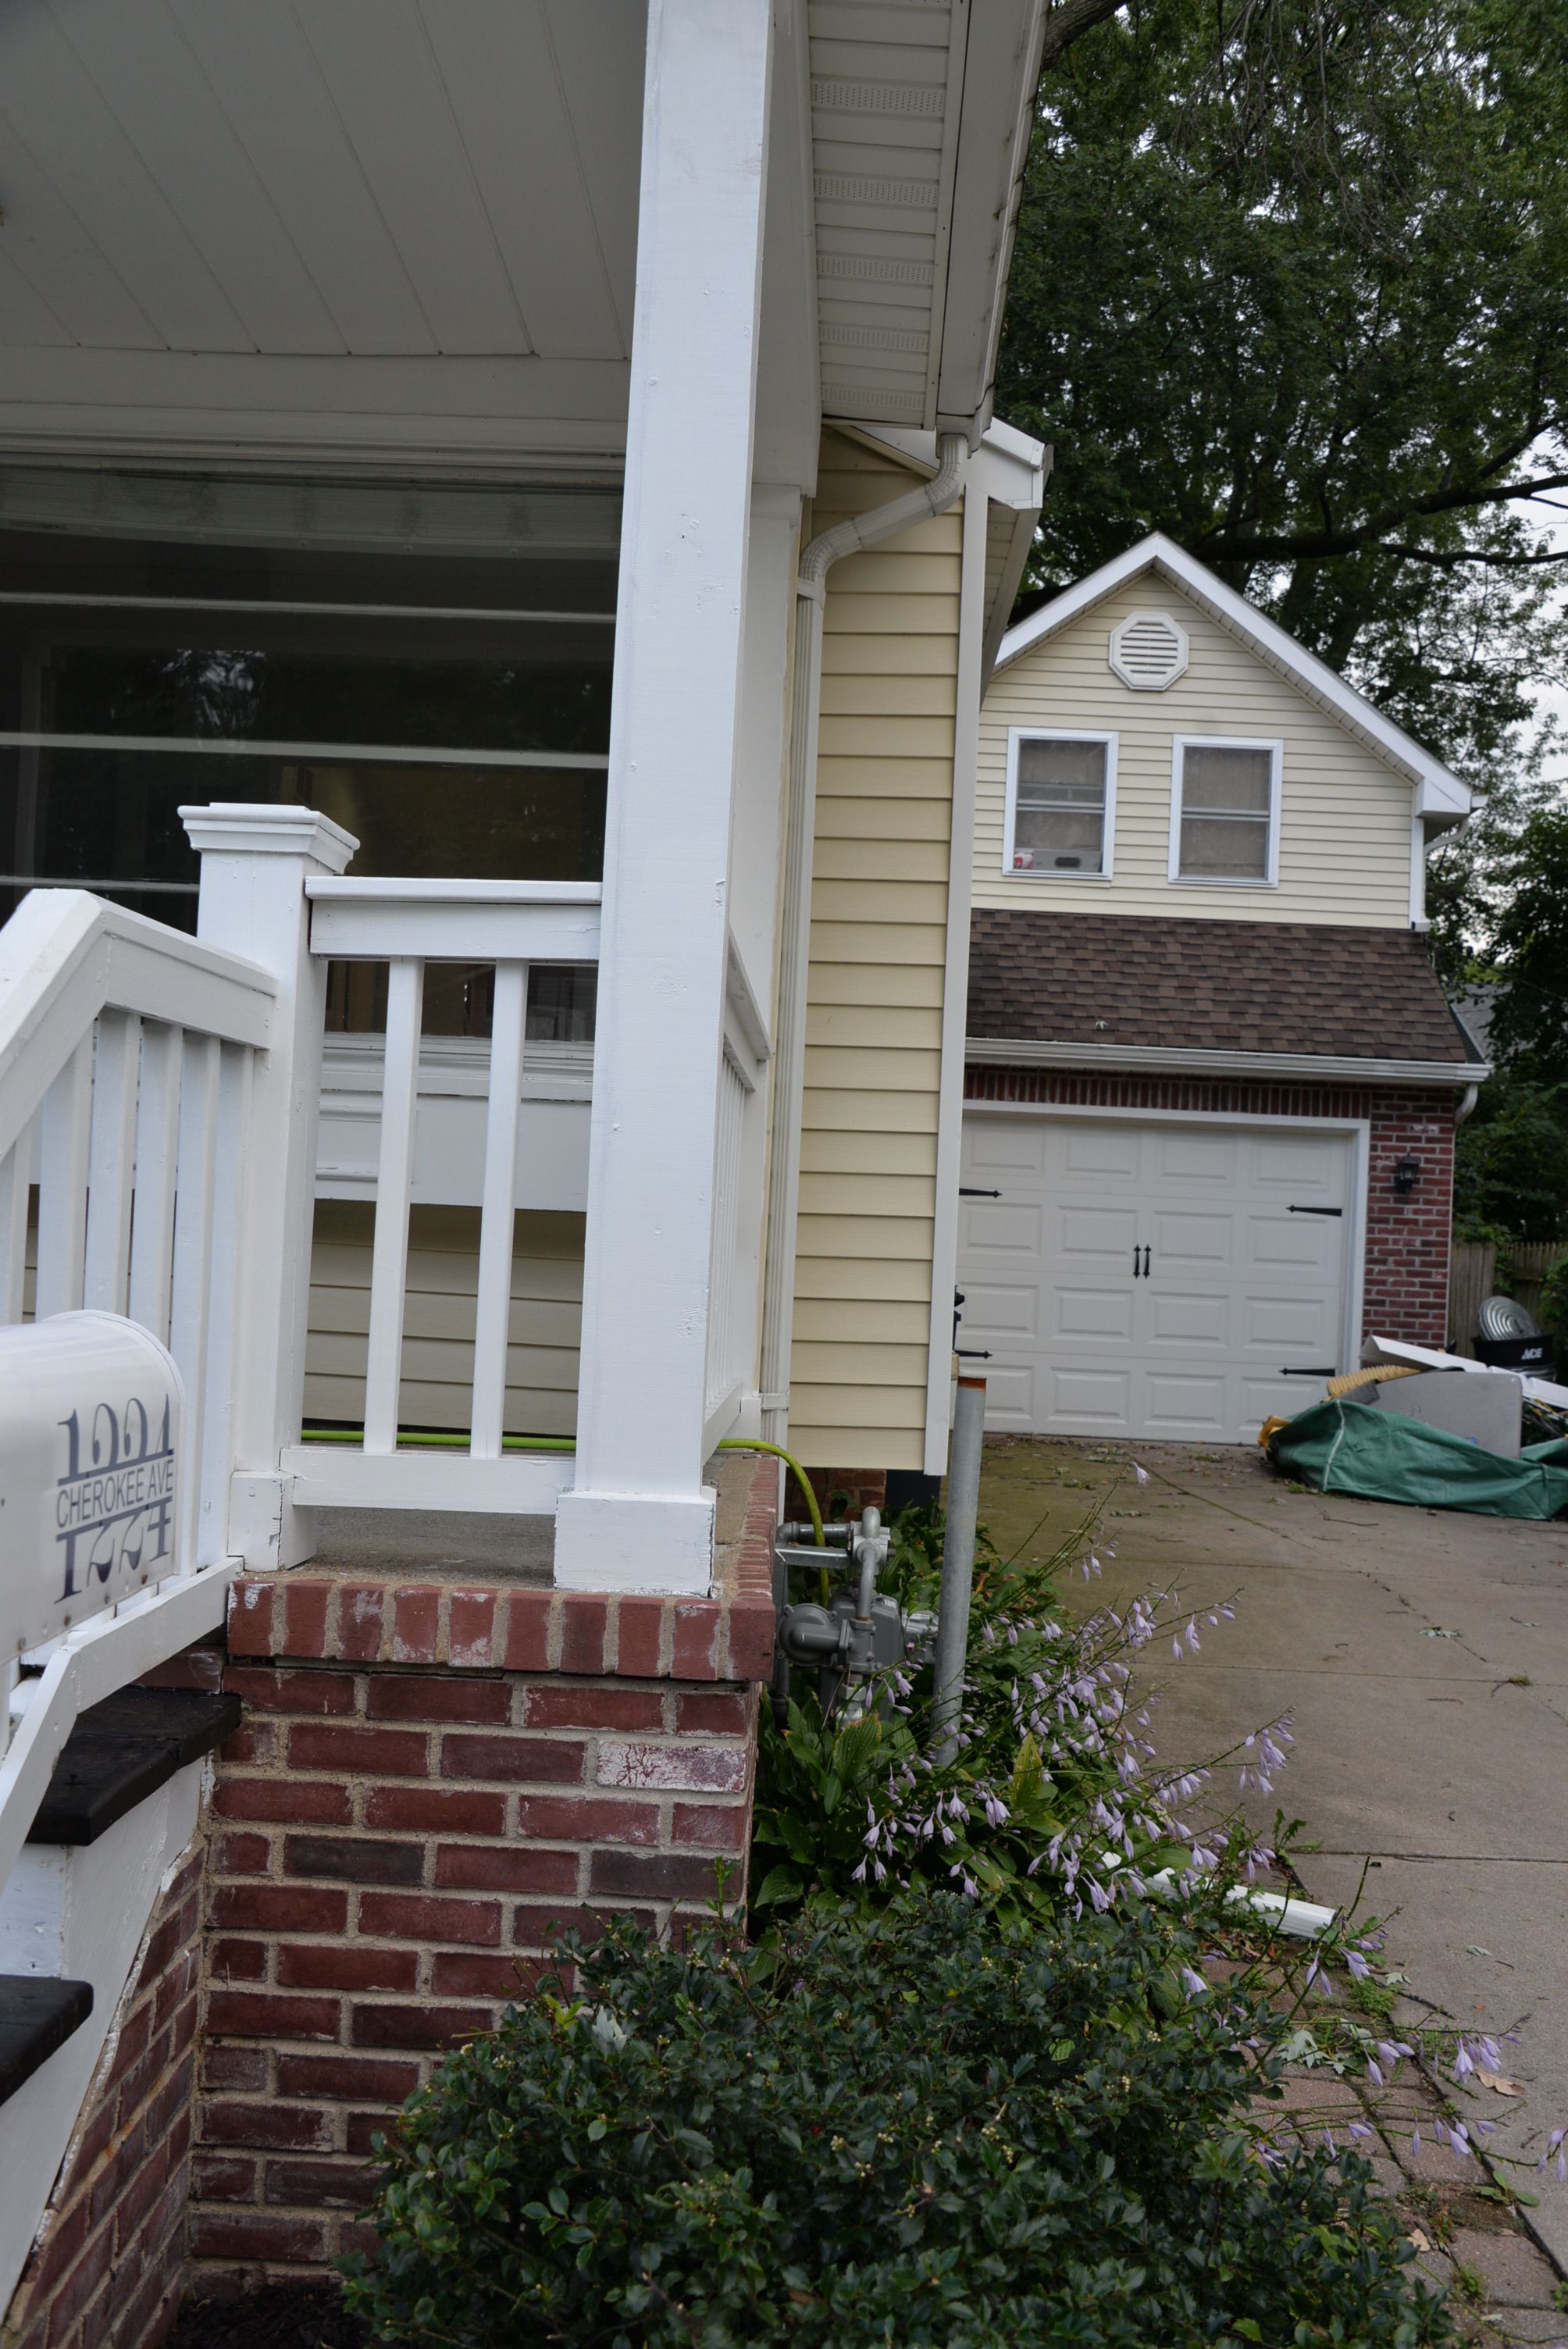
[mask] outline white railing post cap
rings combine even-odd
[[[200,852],[304,856],[335,874],[342,873],[359,846],[356,837],[325,814],[308,808],[284,803],[215,802],[201,806],[181,806],[178,812],[192,846]]]

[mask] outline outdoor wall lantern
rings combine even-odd
[[[1418,1181],[1421,1170],[1419,1161],[1408,1154],[1397,1162],[1392,1171],[1392,1187],[1396,1195],[1406,1198],[1412,1193]]]

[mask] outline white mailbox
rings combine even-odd
[[[0,1329],[0,1661],[37,1646],[175,1571],[181,1462],[182,1385],[173,1357],[145,1328],[116,1315],[85,1310]]]

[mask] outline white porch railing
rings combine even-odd
[[[33,892],[0,933],[0,1322],[90,1309],[132,1317],[171,1350],[184,1385],[182,1462],[170,1572],[22,1658],[0,1657],[0,1943],[26,1974],[53,1969],[92,1990],[92,2013],[0,2111],[0,2306],[10,2298],[167,1867],[183,1851],[197,1824],[196,1771],[186,1770],[90,1847],[54,1854],[43,1876],[16,1868],[57,1762],[80,1714],[222,1623],[233,1564],[228,1550],[234,1393],[243,1346],[240,1249],[255,1061],[275,1041],[278,988],[273,974],[77,890]],[[43,1562],[17,1547],[32,1517],[18,1490],[17,1523],[0,1571],[35,1577]],[[30,1193],[37,1185],[36,1268],[27,1297]]]
[[[0,934],[0,1322],[24,1319],[30,1185],[38,1194],[33,1312],[38,1318],[85,1307],[129,1315],[170,1348],[185,1382],[188,1475],[176,1555],[186,1574],[227,1557],[228,1481],[232,1461],[228,1410],[237,1374],[237,1254],[231,1239],[239,1219],[253,1055],[270,1041],[277,988],[272,974],[77,890],[34,891]]]
[[[381,1092],[363,1444],[294,1444],[283,1454],[296,1506],[414,1507],[550,1515],[573,1472],[565,1448],[505,1451],[503,1441],[514,1214],[527,1195],[519,1143],[530,970],[536,963],[581,964],[598,960],[600,889],[596,885],[526,882],[377,880],[319,876],[306,882],[313,958],[387,962],[389,976]],[[415,1194],[420,1091],[420,1011],[426,964],[434,961],[494,967],[495,981],[479,1200],[480,1219],[469,1444],[467,1450],[398,1451],[399,1394],[411,1199]]]

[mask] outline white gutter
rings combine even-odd
[[[1130,1072],[1209,1074],[1324,1081],[1414,1083],[1473,1088],[1491,1073],[1491,1064],[1431,1062],[1406,1060],[1213,1050],[1105,1045],[969,1037],[965,1040],[965,1060],[972,1065],[1089,1069]]]
[[[820,667],[827,573],[841,557],[881,542],[951,508],[963,492],[970,450],[966,434],[943,434],[937,440],[939,465],[934,476],[906,494],[820,533],[802,551],[798,576],[778,1017],[775,1041],[772,1136],[767,1218],[760,1369],[764,1434],[772,1443],[786,1441],[799,1197],[816,778],[820,690]]]

